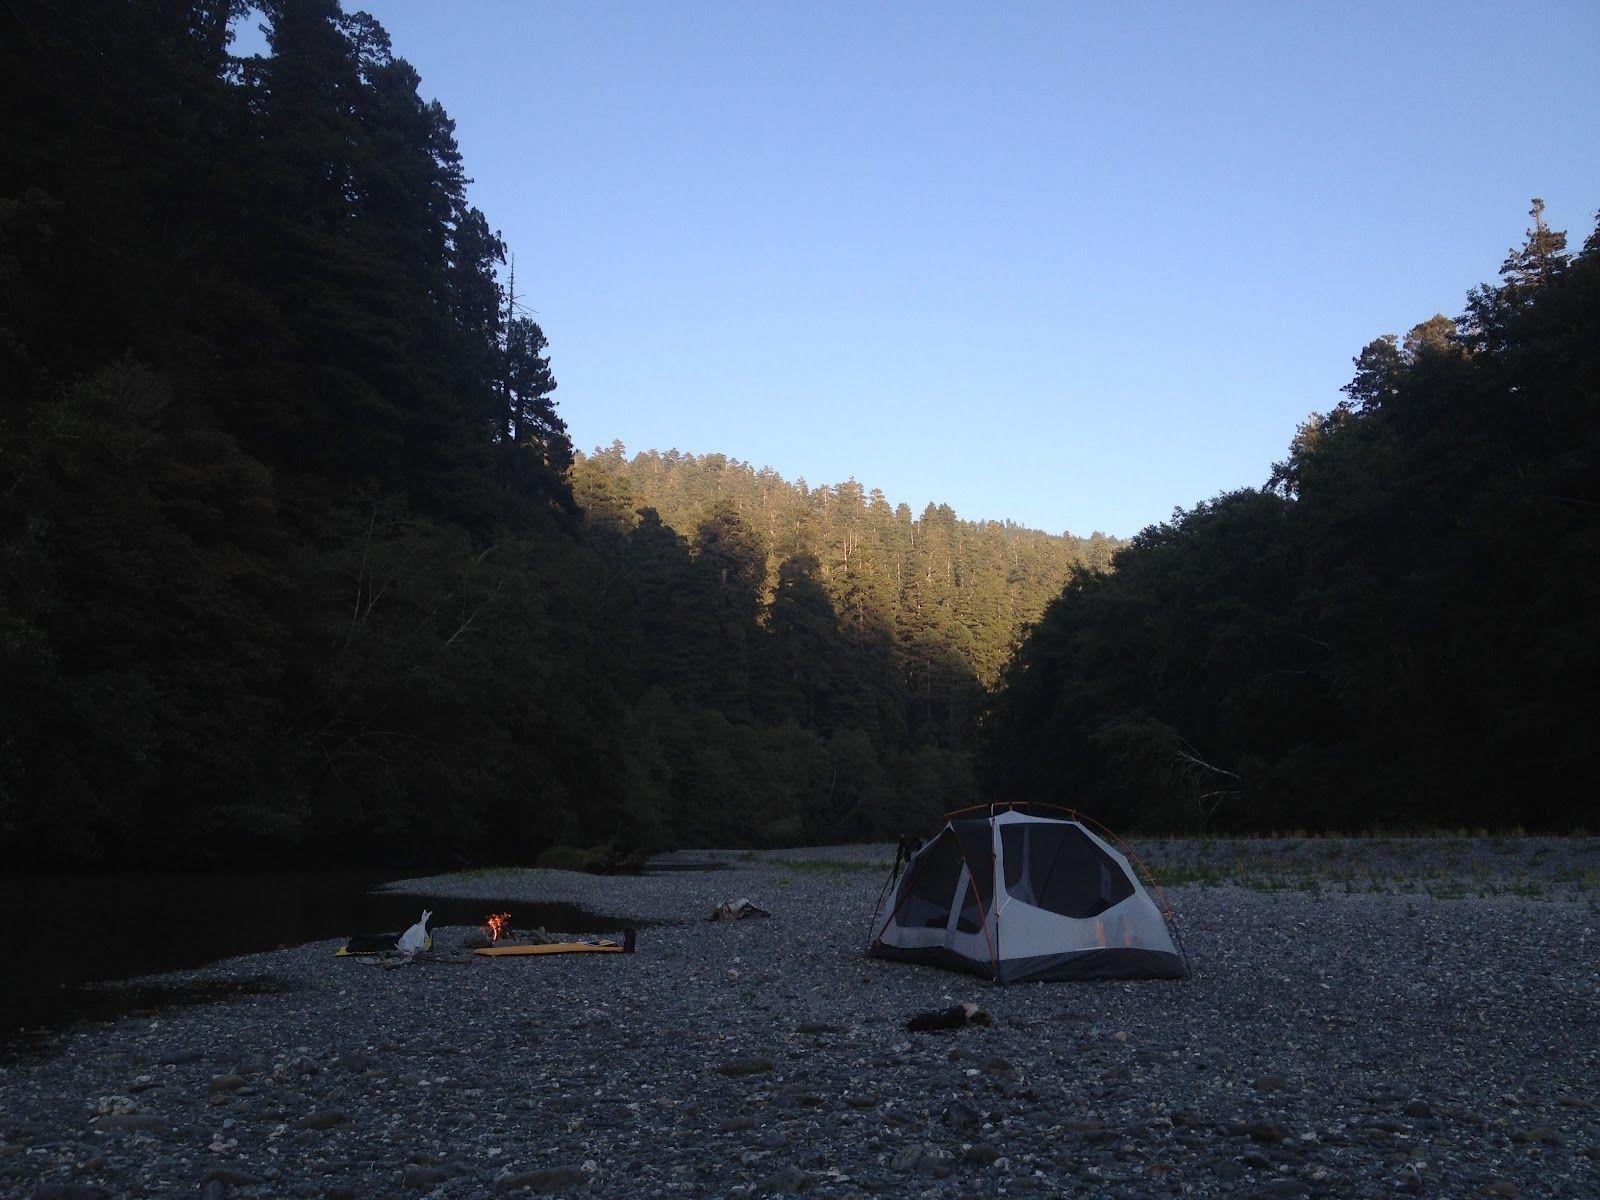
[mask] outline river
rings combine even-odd
[[[0,1048],[25,1036],[25,1032],[208,998],[206,990],[98,988],[93,985],[159,972],[201,966],[219,959],[359,933],[399,930],[415,922],[424,906],[434,910],[434,925],[479,925],[491,911],[512,910],[516,928],[542,927],[570,934],[616,931],[620,923],[567,905],[537,905],[436,899],[373,891],[390,877],[367,872],[318,872],[167,874],[116,876],[7,878],[0,881],[6,938],[0,965]]]

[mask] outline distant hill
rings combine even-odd
[[[1012,651],[1022,628],[1036,620],[1077,568],[1106,569],[1123,542],[1095,531],[1087,537],[1046,533],[1006,521],[964,521],[946,504],[929,504],[916,516],[905,503],[892,506],[880,490],[851,481],[814,487],[724,455],[647,451],[628,456],[620,442],[578,457],[572,475],[574,494],[592,522],[627,528],[637,524],[639,507],[654,508],[665,525],[689,538],[717,504],[730,504],[751,525],[765,554],[769,592],[784,561],[808,556],[816,560],[815,573],[844,620],[857,626],[873,623],[895,631],[903,649],[938,646],[958,653],[982,685],[991,686]]]

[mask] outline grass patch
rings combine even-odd
[[[1274,842],[1250,837],[1148,840],[1139,846],[1160,884],[1172,887],[1234,886],[1261,892],[1300,891],[1313,895],[1330,893],[1422,896],[1448,898],[1511,896],[1544,901],[1579,899],[1600,890],[1599,846],[1575,837],[1530,836],[1521,831],[1439,830],[1432,836],[1308,837],[1297,831]]]
[[[536,866],[547,869],[574,871],[581,871],[585,865],[587,852],[579,847],[562,845],[550,847],[543,851],[536,861]]]
[[[441,873],[438,878],[465,880],[465,881],[482,880],[501,876],[509,872],[522,870],[527,868],[520,866],[492,866],[461,869],[456,871]]]

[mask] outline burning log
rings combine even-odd
[[[486,917],[481,927],[465,935],[462,942],[463,949],[474,950],[495,945],[504,940],[513,940],[516,936],[515,931],[510,927],[511,914],[507,912],[493,913]]]

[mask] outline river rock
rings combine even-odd
[[[772,1073],[775,1069],[775,1065],[770,1059],[754,1057],[736,1058],[724,1062],[714,1069],[720,1074],[732,1077],[742,1077]]]
[[[310,1113],[294,1123],[302,1130],[324,1131],[349,1122],[351,1118],[347,1112],[339,1109],[324,1109]]]
[[[32,1200],[112,1200],[114,1193],[102,1187],[87,1184],[67,1182],[68,1183],[41,1183],[32,1194]]]
[[[581,1169],[564,1166],[525,1171],[504,1176],[495,1182],[496,1191],[503,1194],[523,1190],[542,1194],[574,1189],[588,1183],[589,1177]]]
[[[148,1113],[115,1113],[96,1118],[93,1123],[95,1128],[102,1129],[147,1132],[155,1132],[164,1130],[170,1127],[171,1122],[157,1115]]]
[[[406,1168],[402,1175],[401,1186],[410,1190],[432,1190],[458,1176],[459,1172],[442,1166],[423,1166],[419,1165]]]

